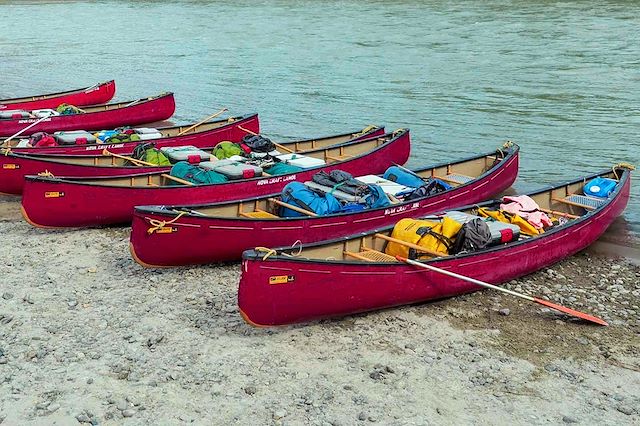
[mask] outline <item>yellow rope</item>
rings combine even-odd
[[[4,150],[3,154],[6,156],[8,156],[11,151],[11,147],[9,146]]]
[[[400,128],[393,131],[392,136],[394,137],[398,135],[400,133],[406,131],[406,129],[402,128]]]
[[[506,140],[502,146],[502,149],[506,149],[510,148],[515,144],[512,141],[508,140],[507,141]]]
[[[617,169],[620,169],[625,168],[631,171],[635,170],[635,166],[630,163],[622,162],[613,166],[612,170],[617,181],[618,180],[620,179],[617,173]]]
[[[272,255],[276,254],[277,253],[276,250],[270,248],[264,247],[256,247],[253,249],[257,252],[266,252],[266,253],[262,259],[263,261],[265,260]]]
[[[187,212],[183,211],[182,211],[173,219],[169,221],[165,221],[161,220],[146,218],[149,222],[149,224],[153,226],[146,231],[150,235],[160,229],[164,228],[166,225],[171,224],[178,220],[182,216],[187,214]]]
[[[358,137],[370,132],[371,131],[378,128],[378,126],[374,125],[369,125],[359,132],[353,134],[352,137]]]
[[[55,178],[55,177],[52,173],[47,170],[46,170],[43,172],[38,173],[38,176],[45,177]]]

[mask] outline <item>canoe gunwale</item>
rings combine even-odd
[[[107,85],[115,83],[115,80],[109,80],[104,82],[98,83],[94,85],[78,89],[73,89],[65,91],[49,93],[40,95],[19,97],[13,98],[4,99],[0,99],[0,105],[11,106],[11,104],[22,103],[37,101],[41,101],[54,99],[58,97],[67,96],[69,95],[80,94],[88,90],[93,88],[98,89]]]

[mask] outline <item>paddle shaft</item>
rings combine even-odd
[[[290,153],[294,153],[295,151],[283,145],[273,142],[272,141],[277,148],[281,149]],[[259,134],[252,131],[241,126],[237,126],[240,130],[245,131],[245,132],[255,136],[256,136]]]
[[[178,133],[177,136],[179,136],[187,132],[204,123],[209,120],[214,118],[229,110],[226,108],[222,108],[222,109],[215,113],[211,115],[196,123],[184,130]]]
[[[27,130],[33,127],[46,119],[51,117],[52,115],[50,114],[43,117],[42,117],[33,123],[32,123],[18,132],[6,139],[4,143],[6,144],[7,143],[12,139],[20,135],[26,131]]]
[[[543,305],[567,314],[601,325],[605,326],[609,325],[605,321],[594,316],[559,305],[553,303],[545,300],[533,297],[520,293],[497,286],[469,277],[462,275],[426,264],[399,256],[395,256],[397,260],[422,268],[475,284],[483,287],[495,290],[536,303]]]
[[[109,155],[118,158],[124,159],[131,162],[136,163],[139,165],[143,165],[155,167],[160,167],[156,164],[155,164],[122,155],[109,152],[107,149],[104,149],[102,153],[105,155]],[[195,185],[194,183],[165,173],[164,172],[161,176],[185,185]]]

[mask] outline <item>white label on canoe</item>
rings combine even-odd
[[[121,144],[111,144],[103,145],[105,144],[91,145],[87,145],[84,149],[88,151],[95,150],[99,150],[124,147],[122,146],[126,145],[123,143],[119,143]]]
[[[410,205],[400,206],[392,208],[386,209],[384,213],[386,215],[398,213],[409,210],[412,210],[418,208],[420,204],[419,202],[416,202]]]
[[[268,179],[264,179],[257,182],[258,187],[259,186],[266,185],[278,183],[291,181],[296,180],[296,175],[294,174],[295,175],[290,175],[280,176]]]
[[[39,120],[40,119],[26,119],[24,120],[19,120],[18,123],[21,124],[33,123]],[[47,118],[47,119],[41,121],[44,122],[51,121],[51,118]]]

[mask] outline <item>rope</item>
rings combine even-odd
[[[292,254],[292,256],[296,257],[301,255],[303,248],[301,240],[300,241],[299,239],[295,241],[291,247],[292,248],[299,244],[299,250],[296,254]]]
[[[502,149],[506,149],[505,150],[512,147],[515,144],[512,141],[508,140],[507,141],[506,140],[502,146]]]
[[[621,179],[620,178],[617,173],[617,169],[627,169],[631,171],[635,170],[635,166],[630,163],[622,162],[613,166],[612,170],[616,179],[617,180]]]
[[[379,128],[375,125],[369,125],[359,132],[355,133],[351,136],[355,137],[353,138],[361,136],[373,130]]]
[[[45,177],[55,178],[55,177],[52,173],[47,170],[46,170],[43,172],[38,173],[38,176]]]
[[[5,149],[4,154],[6,156],[8,156],[11,151],[11,147],[9,146]]]
[[[392,132],[392,136],[394,137],[398,135],[400,133],[405,131],[407,130],[403,128],[399,128]]]
[[[171,224],[178,220],[181,217],[187,214],[187,212],[186,211],[182,211],[173,219],[169,221],[158,220],[156,219],[146,218],[149,222],[149,224],[153,226],[146,231],[150,235],[169,224]]]
[[[262,259],[263,261],[265,260],[272,255],[276,254],[277,253],[276,250],[265,247],[256,247],[253,249],[257,252],[266,252],[266,253]]]

